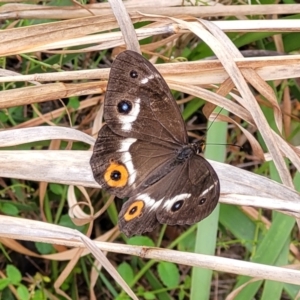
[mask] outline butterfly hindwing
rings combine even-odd
[[[202,157],[198,155],[193,155],[186,163],[172,172],[168,180],[169,184],[169,189],[163,179],[160,183],[161,185],[165,185],[167,191],[163,200],[156,214],[158,221],[163,224],[174,225],[194,224],[207,217],[214,209],[218,202],[220,191],[220,185],[216,173],[209,163]]]
[[[207,217],[213,210],[218,202],[220,190],[219,180],[214,170],[205,159],[200,156],[196,155],[184,164],[178,166],[156,183],[145,189],[139,194],[130,198],[123,206],[119,216],[119,226],[126,235],[130,236],[134,234],[139,234],[153,229],[157,223],[172,225],[178,225],[193,224]],[[203,165],[206,167],[203,171]]]

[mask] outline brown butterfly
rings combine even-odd
[[[220,184],[216,173],[209,163],[200,155],[201,149],[201,143],[189,143],[186,128],[178,107],[165,81],[155,67],[142,56],[135,52],[127,50],[118,55],[111,67],[104,105],[104,116],[106,123],[100,130],[90,162],[95,180],[106,190],[120,198],[129,197],[128,201],[123,205],[119,215],[119,229],[128,236],[152,231],[157,224],[179,225],[196,223],[208,216],[214,209],[218,202],[220,191]]]

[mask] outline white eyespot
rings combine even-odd
[[[186,199],[190,197],[191,195],[192,194],[185,193],[177,195],[173,198],[169,199],[166,200],[163,206],[164,209],[170,210],[172,208],[173,204],[177,202],[178,201]]]
[[[135,120],[136,121],[138,115],[140,111],[140,98],[138,98],[132,103],[133,105],[132,110],[126,115],[119,115],[119,118],[122,124],[122,130],[127,132],[131,130],[132,128],[132,124]]]
[[[136,139],[132,138],[123,139],[120,145],[120,150],[119,148],[118,152],[122,152],[121,160],[125,165],[127,169],[129,174],[128,181],[128,185],[133,185],[133,188],[135,188],[135,184],[134,183],[136,179],[136,171],[132,162],[132,159],[129,149],[132,144],[136,142]]]
[[[214,188],[215,184],[215,183],[208,188],[203,191],[199,197],[201,197],[205,195],[213,188]]]

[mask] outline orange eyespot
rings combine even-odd
[[[129,221],[135,218],[140,216],[143,213],[141,213],[144,206],[144,202],[142,200],[138,200],[136,201],[130,205],[126,212],[124,216],[125,221]]]
[[[111,161],[110,165],[109,165],[104,174],[104,178],[107,184],[111,187],[123,187],[127,184],[128,178],[128,172],[125,166],[114,161]]]

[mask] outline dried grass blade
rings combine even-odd
[[[101,84],[98,82],[91,82],[87,83],[67,84],[59,83],[47,84],[36,86],[29,87],[3,91],[0,92],[0,109],[11,107],[43,102],[49,100],[57,99],[67,97],[84,95],[102,93]]]
[[[80,141],[92,145],[94,144],[94,138],[80,131],[71,128],[55,126],[42,126],[38,127],[17,129],[0,131],[0,147],[6,147],[18,145],[33,142],[45,140],[71,140]]]
[[[180,264],[212,269],[218,271],[244,275],[263,279],[267,279],[294,284],[298,284],[300,280],[300,271],[279,267],[270,266],[214,256],[211,256],[179,251],[147,247],[132,246],[113,243],[93,242],[82,234],[75,230],[60,226],[32,220],[27,220],[25,225],[23,219],[1,216],[0,221],[0,236],[33,241],[41,241],[51,243],[56,243],[66,245],[73,247],[87,247],[102,263],[102,259],[105,263],[104,268],[109,262],[103,253],[99,254],[98,247],[103,251],[108,251],[140,256],[145,258],[168,261]],[[24,231],[24,225],[28,229]],[[115,278],[118,283],[119,281]]]
[[[203,30],[201,26],[194,27],[187,24],[188,28],[200,36],[210,46],[221,61],[224,67],[229,74],[241,94],[243,98],[243,102],[241,104],[248,109],[256,123],[272,156],[282,182],[289,187],[293,187],[293,183],[291,177],[284,160],[281,154],[278,146],[275,142],[273,132],[270,128],[256,100],[253,96],[242,75],[232,58],[232,53],[226,48],[227,42],[231,44],[232,42],[227,38],[226,43],[221,43],[210,36],[207,32]],[[213,33],[219,31],[219,28],[206,21],[202,21],[206,27],[210,29]],[[247,103],[245,102],[247,98]]]
[[[123,38],[126,46],[128,50],[137,51],[135,52],[141,53],[140,51],[140,47],[139,45],[137,36],[130,18],[126,9],[122,1],[118,0],[109,0],[111,7],[116,18],[122,33]]]
[[[132,15],[136,15],[138,11],[147,14],[157,14],[158,8],[161,15],[168,16],[173,16],[186,15],[203,18],[206,17],[230,16],[263,15],[273,15],[293,14],[300,13],[299,5],[295,4],[290,4],[286,5],[282,4],[262,5],[226,5],[226,9],[224,9],[224,5],[212,1],[208,1],[204,3],[198,2],[198,6],[182,6],[182,0],[165,1],[153,0],[151,1],[126,1],[125,5],[128,12]],[[1,7],[0,14],[0,20],[17,19],[65,19],[82,18],[90,16],[91,13],[100,17],[111,16],[112,12],[107,3],[94,3],[85,6],[84,8],[79,7],[61,6],[46,6],[23,4],[5,4]]]
[[[227,110],[233,113],[249,123],[254,125],[254,121],[253,120],[246,109],[239,105],[233,102],[228,100],[228,99],[210,91],[199,87],[186,84],[176,83],[178,82],[172,82],[168,81],[170,88],[201,98],[221,107],[223,107]]]
[[[79,245],[84,246],[89,250],[116,281],[133,299],[138,299],[133,292],[112,265],[102,251],[97,246],[96,242],[92,241],[83,234],[76,230],[56,225],[38,221],[28,220],[24,223],[23,219],[4,216],[0,216],[0,235],[12,238],[35,241],[38,236],[40,241],[51,243],[54,241],[61,241],[62,245],[64,242],[73,241],[79,242]]]
[[[95,187],[99,188],[93,177],[92,172],[89,166],[91,151],[52,151],[48,150],[13,151],[6,151],[1,151],[0,162],[2,168],[1,177],[19,178],[29,180],[54,182],[72,185],[79,185],[87,187]],[[288,206],[288,210],[298,214],[300,211],[300,196],[296,191],[275,182],[267,178],[221,163],[210,161],[210,162],[218,174],[221,184],[221,197],[220,201],[225,203],[222,197],[223,194],[234,194],[254,196],[259,200],[255,202],[247,201],[244,203],[241,197],[238,205],[248,205],[267,208],[271,209],[280,207],[284,211]],[[269,198],[269,202],[260,199],[264,199]]]
[[[282,113],[274,92],[270,86],[252,69],[248,68],[246,69],[241,69],[241,71],[247,81],[258,91],[270,102],[274,111],[274,116],[277,127],[280,133],[281,131],[282,133]]]

